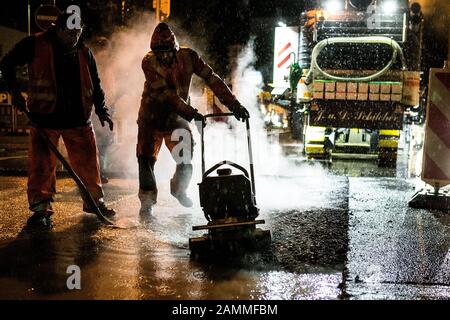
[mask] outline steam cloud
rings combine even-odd
[[[302,198],[301,186],[293,179],[286,179],[286,177],[304,176],[319,176],[315,183],[322,183],[326,176],[325,171],[318,165],[310,165],[301,167],[292,165],[283,155],[277,137],[269,139],[265,130],[257,96],[263,84],[261,73],[254,69],[255,57],[252,39],[242,50],[237,59],[232,76],[232,84],[233,92],[250,113],[251,132],[253,145],[253,155],[256,177],[256,187],[258,206],[268,209],[272,208],[295,207],[310,202]],[[114,32],[111,38],[112,46],[111,57],[107,59],[100,55],[96,57],[98,65],[109,70],[108,74],[115,79],[102,78],[107,94],[109,88],[105,85],[112,81],[119,98],[115,102],[116,142],[108,152],[108,171],[126,173],[128,178],[137,179],[137,163],[135,153],[137,138],[137,126],[136,122],[144,81],[144,75],[141,68],[142,57],[149,51],[150,38],[156,24],[155,20],[150,15],[142,15],[133,26]],[[206,169],[223,160],[230,160],[247,168],[249,164],[245,125],[236,121],[234,117],[225,122],[211,122],[205,129],[205,141]],[[175,163],[164,145],[160,152],[155,168],[158,187],[167,185],[175,169]],[[194,169],[194,176],[188,193],[196,200],[198,192],[197,184],[201,179],[200,135],[196,127],[192,125],[193,138],[196,142],[193,161]],[[202,86],[193,85],[190,93],[192,104],[201,111],[206,111],[205,101],[202,97]],[[203,48],[203,44],[196,43],[185,34],[177,34],[180,44],[187,44],[202,55],[207,63],[211,61],[196,46]],[[170,22],[171,27],[177,32],[173,22]],[[238,170],[233,169],[235,174],[239,174]],[[160,194],[161,197],[171,196]]]

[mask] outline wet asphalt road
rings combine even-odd
[[[303,208],[279,210],[268,206],[259,216],[268,222],[261,228],[272,230],[273,246],[264,252],[233,259],[227,259],[216,262],[195,262],[190,259],[187,238],[201,234],[191,231],[192,225],[205,224],[204,218],[200,208],[185,209],[172,201],[171,196],[161,196],[151,219],[143,220],[138,217],[139,205],[135,180],[113,179],[105,188],[109,201],[118,211],[118,223],[128,229],[112,229],[101,226],[93,216],[81,213],[81,206],[74,183],[68,179],[58,179],[60,191],[55,204],[55,227],[51,232],[31,233],[22,228],[28,214],[23,190],[26,182],[24,177],[2,177],[2,222],[0,226],[0,286],[7,289],[1,291],[0,298],[30,298],[147,299],[335,299],[339,296],[347,244],[347,219],[346,200],[342,203],[334,199],[324,204],[320,203],[314,208],[309,205],[325,194],[329,194],[336,188],[347,190],[347,178],[330,179],[325,185],[318,183],[310,187],[311,197]],[[79,265],[82,275],[82,289],[70,291],[66,288],[67,270],[68,265]],[[288,184],[301,192],[308,180],[296,180]],[[266,177],[268,183],[284,179]],[[169,190],[162,190],[162,194],[167,194]],[[331,248],[334,254],[327,254]]]
[[[405,299],[450,299],[450,216],[446,213],[428,211],[409,208],[401,203],[407,203],[415,186],[410,181],[388,178],[381,181],[369,178],[350,178],[350,197],[349,201],[350,219],[350,238],[348,258],[348,269],[346,273],[347,293],[358,299],[384,299],[388,298]]]
[[[29,232],[23,227],[28,215],[25,191],[27,178],[15,176],[0,176],[0,299],[274,299],[450,299],[450,218],[448,214],[408,208],[407,203],[414,192],[416,180],[408,174],[408,158],[403,154],[396,169],[388,168],[380,169],[371,161],[335,161],[330,166],[300,162],[296,164],[299,170],[289,175],[265,175],[257,178],[257,198],[261,216],[267,223],[260,228],[271,230],[273,243],[267,250],[237,258],[227,257],[219,261],[199,262],[189,259],[188,238],[202,233],[192,231],[191,226],[205,223],[200,207],[184,209],[169,196],[168,187],[161,181],[158,203],[150,219],[140,219],[136,179],[115,178],[105,185],[106,200],[119,211],[117,222],[126,229],[113,229],[102,226],[94,216],[82,213],[76,185],[68,178],[58,178],[58,192],[55,203],[54,229],[50,232]],[[69,290],[66,285],[69,265],[78,265],[81,271],[81,290]],[[198,204],[194,182],[190,193]]]

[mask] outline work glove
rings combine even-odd
[[[25,99],[20,92],[17,91],[12,93],[12,102],[13,106],[17,108],[18,110],[23,112],[26,111],[26,103]]]
[[[100,122],[103,128],[105,126],[105,122],[108,123],[109,127],[110,130],[113,131],[113,122],[111,116],[110,117],[109,113],[106,112],[99,115],[98,115]]]
[[[237,120],[243,121],[243,122],[250,117],[248,110],[243,106],[240,104],[238,104],[234,106],[232,110],[234,115],[235,116]]]
[[[194,121],[198,121],[205,122],[205,119],[203,115],[198,112],[195,112],[193,117]]]

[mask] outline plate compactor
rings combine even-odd
[[[199,186],[200,205],[208,222],[206,225],[194,226],[192,230],[208,230],[208,232],[199,237],[189,238],[189,246],[192,257],[197,258],[214,253],[221,253],[228,252],[237,253],[261,250],[270,245],[271,241],[270,231],[256,228],[256,224],[264,224],[265,220],[255,220],[260,210],[256,207],[255,192],[255,183],[252,154],[249,120],[246,119],[247,138],[250,166],[250,176],[246,169],[236,163],[225,160],[214,165],[209,170],[205,171],[204,140],[204,130],[201,130],[202,180]],[[234,113],[217,113],[204,116],[207,118],[232,116]],[[239,170],[241,174],[234,174],[229,166]],[[218,176],[212,176],[215,170]],[[229,167],[220,168],[225,165]]]

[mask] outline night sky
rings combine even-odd
[[[171,0],[171,16],[168,21],[176,25],[175,30],[187,33],[194,38],[202,39],[205,44],[204,50],[209,56],[214,57],[212,64],[221,74],[229,72],[228,65],[228,50],[229,46],[246,44],[252,36],[255,40],[255,51],[257,55],[256,68],[263,73],[265,80],[271,81],[273,51],[273,44],[274,28],[279,20],[283,20],[288,24],[297,25],[300,14],[304,8],[311,5],[315,0],[280,0],[274,1],[256,0]],[[82,1],[56,0],[56,4],[59,8],[63,8],[70,4],[77,4],[81,7],[83,20],[87,26],[85,34],[87,38],[99,34],[106,35],[112,31],[111,24],[116,26],[131,22],[134,12],[152,12],[152,0],[126,0],[127,15],[121,16],[121,0],[98,0]],[[425,57],[424,66],[428,68],[433,66],[440,67],[447,54],[447,40],[434,30],[431,21],[437,18],[427,20],[427,27],[425,31],[424,44],[428,49]],[[8,1],[2,1],[2,9],[0,15],[0,24],[24,31],[27,31],[27,1]],[[52,3],[52,1],[30,0],[31,5],[32,19],[31,32],[39,31],[34,22],[34,12],[41,3]],[[443,15],[439,11],[433,15]]]
[[[176,24],[175,31],[180,28],[194,38],[201,38],[206,43],[204,50],[210,57],[214,57],[212,63],[217,71],[222,74],[228,73],[228,47],[235,45],[244,45],[251,37],[255,37],[255,50],[259,53],[256,68],[261,71],[267,80],[271,80],[274,27],[279,20],[294,23],[305,6],[304,3],[312,1],[286,0],[271,1],[263,0],[230,0],[222,1],[212,0],[208,1],[200,0],[171,0],[171,16],[167,22]],[[56,0],[56,5],[61,9],[70,4],[77,4],[81,7],[83,20],[87,26],[84,36],[89,37],[98,34],[108,34],[112,29],[107,23],[111,22],[116,25],[132,22],[133,13],[143,11],[152,12],[152,0],[126,0],[126,6],[129,10],[123,18],[121,11],[121,0],[98,0],[82,1]],[[27,1],[5,1],[7,8],[0,13],[2,26],[3,25],[27,32]],[[35,32],[40,31],[35,24],[33,14],[39,5],[53,3],[49,1],[30,0],[32,16],[31,31]],[[111,18],[107,19],[108,13]]]

